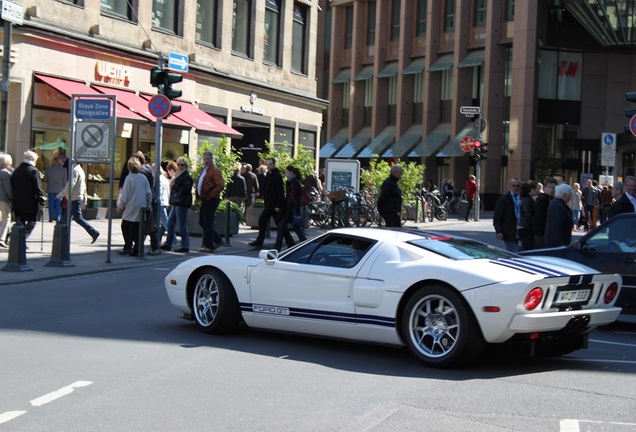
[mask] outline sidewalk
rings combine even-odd
[[[48,222],[37,222],[35,228],[27,240],[27,265],[32,271],[1,271],[7,264],[9,256],[9,249],[0,248],[0,286],[41,281],[58,278],[115,271],[133,268],[158,267],[168,270],[173,268],[180,262],[190,258],[208,255],[239,255],[249,253],[255,254],[256,250],[248,244],[256,238],[258,231],[241,224],[238,234],[230,237],[228,244],[223,245],[212,254],[200,253],[196,251],[201,245],[201,236],[190,236],[190,253],[181,253],[162,251],[162,255],[138,257],[121,256],[117,253],[124,244],[120,226],[122,219],[112,219],[110,259],[108,263],[108,219],[96,219],[88,221],[101,233],[95,244],[91,244],[91,238],[82,227],[73,222],[71,228],[70,262],[73,266],[63,267],[46,266],[51,260],[53,232],[55,224]],[[405,226],[416,227],[423,229],[440,227],[450,223],[458,223],[456,217],[446,221],[436,221],[416,224],[411,220]],[[327,229],[307,228],[306,233],[308,238],[318,235]],[[269,239],[265,240],[264,249],[273,245],[277,231],[273,230]],[[149,239],[146,238],[146,253],[149,249]]]

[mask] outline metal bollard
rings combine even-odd
[[[51,258],[45,266],[58,267],[73,267],[74,265],[70,259],[70,231],[68,225],[62,220],[55,223]]]
[[[18,220],[13,226],[10,233],[9,256],[7,263],[2,269],[4,271],[21,272],[32,271],[34,270],[27,265],[26,252],[26,230],[24,225]]]
[[[231,203],[228,199],[226,202],[226,210],[225,231],[225,237],[224,246],[231,246],[230,239],[230,233],[231,207]]]
[[[144,248],[145,228],[145,212],[146,208],[141,206],[139,217],[139,228],[137,242],[137,258],[144,258],[144,252],[145,246]]]

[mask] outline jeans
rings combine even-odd
[[[277,226],[277,234],[275,243],[274,248],[280,251],[282,248],[282,242],[284,238],[288,248],[294,246],[294,241],[289,229],[289,225],[292,221],[293,217],[293,208],[289,208],[291,209],[286,210],[282,218],[278,221]],[[304,228],[301,226],[291,226],[294,230],[300,241],[306,240],[306,236],[304,232]]]
[[[572,211],[573,221],[573,226],[576,227],[578,226],[578,223],[580,219],[581,213],[581,211],[579,210],[570,210]]]
[[[50,221],[59,221],[61,217],[62,211],[61,202],[62,204],[62,198],[57,199],[57,193],[48,193],[49,220]]]
[[[199,224],[203,231],[202,246],[212,249],[215,249],[214,243],[220,243],[223,241],[220,235],[215,231],[214,226],[216,211],[220,203],[220,198],[211,198],[213,199],[202,200],[199,215]]]
[[[179,228],[181,239],[181,247],[185,249],[190,249],[189,235],[186,224],[188,211],[188,207],[173,206],[167,221],[167,238],[165,244],[167,246],[171,246],[176,239],[175,228],[177,225]]]
[[[82,215],[81,208],[82,203],[80,199],[76,201],[72,201],[72,216],[73,220],[86,230],[87,233],[92,237],[96,237],[99,233],[91,224],[84,219]]]
[[[172,207],[168,206],[160,206],[160,224],[158,237],[160,242],[164,235],[168,229],[168,225],[169,215],[172,211]],[[169,244],[173,244],[177,242],[176,235],[173,234],[170,240]],[[168,243],[168,240],[165,241]]]

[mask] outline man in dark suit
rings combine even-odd
[[[33,231],[39,210],[45,203],[44,194],[41,188],[40,179],[40,172],[35,166],[38,156],[35,152],[29,150],[24,153],[24,161],[16,168],[11,177],[12,195],[12,209],[16,218],[21,224],[25,225],[26,237]]]
[[[265,189],[264,208],[259,218],[259,233],[255,241],[248,244],[255,247],[261,247],[263,244],[267,227],[271,217],[277,222],[282,215],[285,209],[285,196],[283,178],[275,163],[275,159],[271,158],[266,161],[268,171],[265,181]]]
[[[615,202],[611,206],[609,212],[608,219],[610,219],[616,215],[622,213],[634,212],[634,206],[630,200],[628,196],[624,191],[625,185],[621,182],[614,182],[612,192]],[[635,184],[632,186],[630,183],[630,188],[636,186],[636,178],[631,177],[627,177],[626,182],[630,182]]]
[[[507,250],[517,252],[519,248],[518,245],[517,230],[518,222],[520,215],[520,207],[521,199],[519,195],[521,184],[521,180],[517,178],[512,178],[509,183],[509,191],[498,198],[496,202],[493,218],[493,223],[496,233],[496,237],[500,240],[504,241]]]

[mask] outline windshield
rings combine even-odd
[[[451,237],[441,237],[431,237],[410,241],[409,243],[435,253],[437,253],[450,259],[460,260],[483,259],[512,258],[519,255],[490,245],[471,240],[451,238]]]

